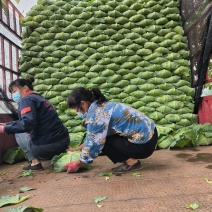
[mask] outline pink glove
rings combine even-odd
[[[5,126],[1,125],[0,126],[0,133],[4,133],[5,129]]]
[[[80,167],[80,166],[77,165],[77,161],[73,161],[75,162],[71,162],[64,165],[64,167],[65,167],[69,168],[67,169],[67,173],[70,173],[77,172]]]

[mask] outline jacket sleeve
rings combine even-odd
[[[92,163],[94,158],[98,156],[103,148],[105,144],[108,131],[109,124],[112,112],[112,108],[111,110],[107,110],[106,108],[100,109],[99,107],[100,111],[89,115],[92,117],[88,118],[87,133],[85,142],[85,146],[83,147],[80,159],[81,162],[86,163]]]
[[[36,99],[31,98],[27,97],[23,97],[23,99],[21,99],[19,107],[19,120],[7,123],[5,127],[5,131],[9,134],[21,133],[26,132],[30,132],[34,129],[36,128],[37,118],[37,112],[36,103]]]

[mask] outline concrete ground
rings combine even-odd
[[[50,164],[50,161],[42,161],[45,171],[35,172],[32,176],[24,177],[19,177],[22,172],[22,167],[26,162],[18,163],[14,165],[4,165],[0,166],[0,196],[15,195],[19,193],[19,188],[24,187],[30,187],[36,189],[19,194],[22,196],[30,195],[29,199],[19,204],[0,208],[2,212],[9,208],[15,208],[23,205],[43,208],[45,212],[171,212],[175,211],[177,212],[192,211],[192,209],[186,209],[185,206],[196,202],[200,206],[195,211],[204,212],[212,212],[212,185],[203,179],[208,178],[209,182],[212,181],[212,146],[206,146],[189,149],[168,150],[156,150],[151,157],[140,161],[143,163],[143,169],[135,173],[140,173],[140,176],[132,176],[132,173],[121,175],[113,175],[108,178],[98,176],[99,173],[106,171],[115,166],[106,156],[100,156],[94,160],[93,167],[91,170],[73,174],[61,173],[55,173]],[[104,196],[107,198],[95,204],[94,197],[99,197]]]

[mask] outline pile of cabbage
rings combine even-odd
[[[22,77],[35,77],[34,90],[47,98],[55,107],[62,121],[68,129],[75,146],[82,142],[85,130],[81,125],[81,121],[72,110],[67,108],[66,99],[73,89],[80,86],[88,88],[99,87],[104,95],[111,101],[122,102],[128,104],[142,112],[154,120],[162,134],[166,132],[168,136],[177,131],[197,123],[197,117],[193,113],[193,98],[194,92],[190,85],[190,67],[188,45],[182,26],[178,0],[96,0],[92,1],[78,0],[51,1],[43,0],[41,4],[33,6],[22,21],[23,30],[21,56],[19,62]],[[168,146],[172,144],[161,136],[158,143],[158,147]],[[166,145],[162,144],[165,139]]]

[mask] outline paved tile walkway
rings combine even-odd
[[[29,199],[19,204],[0,208],[2,212],[9,208],[14,208],[23,205],[43,208],[45,212],[170,212],[177,211],[175,212],[193,211],[190,209],[186,209],[185,205],[197,202],[200,207],[195,211],[202,212],[212,212],[212,184],[207,183],[203,178],[207,178],[212,182],[212,146],[206,146],[189,149],[171,150],[156,150],[151,157],[140,161],[143,163],[143,169],[139,172],[141,176],[132,176],[132,173],[121,175],[113,175],[107,180],[103,177],[98,176],[99,173],[106,171],[115,166],[106,156],[99,156],[94,162],[91,170],[73,174],[61,173],[56,173],[53,171],[49,161],[42,161],[45,171],[35,172],[32,176],[24,177],[20,177],[22,167],[27,162],[23,162],[13,165],[4,165],[0,166],[0,196],[13,195],[18,194],[21,187],[31,187],[36,189],[20,194],[21,196],[30,195]],[[98,203],[94,203],[94,197],[105,196],[108,198]]]

